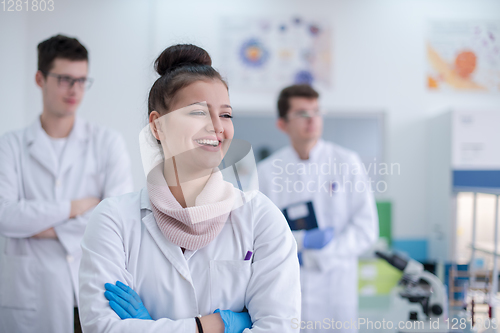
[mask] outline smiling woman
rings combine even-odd
[[[150,112],[149,118],[151,129],[156,139],[160,141],[163,151],[164,157],[168,160],[175,158],[180,172],[189,168],[189,173],[194,179],[198,179],[209,176],[213,168],[219,165],[234,135],[234,129],[231,119],[231,110],[226,86],[219,81],[197,81],[179,90],[171,106],[175,111],[166,112],[162,110]],[[179,197],[175,197],[179,202]]]
[[[146,168],[147,185],[142,191],[103,201],[97,208],[88,225],[82,245],[83,255],[80,270],[80,301],[82,326],[86,332],[227,332],[290,332],[292,319],[300,318],[299,266],[294,238],[281,212],[260,192],[244,193],[225,179],[227,169],[219,170],[218,166],[226,158],[234,133],[227,85],[212,65],[207,51],[193,45],[176,45],[165,49],[154,64],[160,76],[151,89],[148,105],[149,126],[144,130],[150,138],[147,145],[153,145],[161,158],[160,162]]]

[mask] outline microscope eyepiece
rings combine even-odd
[[[388,255],[379,251],[376,251],[375,254],[379,257],[385,260],[390,264],[396,268],[402,271],[405,269],[409,261],[401,257],[396,254]]]

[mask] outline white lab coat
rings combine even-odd
[[[216,308],[240,312],[246,307],[253,322],[253,328],[243,332],[292,332],[291,321],[300,318],[300,289],[299,266],[296,254],[296,244],[283,216],[267,197],[258,192],[254,198],[231,212],[220,234],[208,245],[196,251],[187,250],[183,254],[180,247],[167,240],[158,227],[152,211],[147,189],[105,200],[94,210],[82,243],[83,255],[80,271],[80,316],[84,332],[109,332],[192,333],[196,332],[194,316],[211,314]],[[153,320],[127,319],[122,321],[110,307],[108,301],[104,296],[104,283],[114,283],[118,280],[126,284],[138,293]],[[251,260],[244,260],[247,251],[254,252]]]
[[[353,183],[366,183],[367,179],[365,174],[356,175],[353,167],[348,171],[344,164],[342,176],[339,170],[340,162],[354,165],[361,162],[356,154],[335,144],[319,140],[310,153],[310,157],[308,161],[301,160],[295,150],[290,146],[281,149],[263,161],[258,165],[259,187],[281,210],[297,203],[312,201],[319,228],[334,227],[335,236],[332,241],[321,250],[308,249],[302,250],[303,265],[301,269],[302,303],[302,322],[321,321],[321,325],[317,324],[312,332],[330,332],[332,327],[328,328],[325,319],[331,325],[333,321],[349,321],[357,322],[357,256],[373,245],[378,236],[378,217],[373,195],[370,191],[350,191],[349,180]],[[350,331],[336,328],[336,332]],[[358,189],[362,190],[362,186],[358,184]],[[297,237],[301,233],[293,232]]]
[[[68,137],[59,168],[51,143],[38,118],[32,125],[24,129],[5,134],[0,139],[0,332],[41,332],[64,333],[73,332],[73,309],[78,298],[77,278],[81,255],[80,244],[90,213],[70,219],[70,201],[91,196],[103,198],[133,191],[129,157],[123,140],[116,132],[90,124],[82,119],[76,118],[72,131]],[[53,227],[59,239],[36,239],[31,236]]]

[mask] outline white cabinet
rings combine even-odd
[[[427,162],[428,196],[427,204],[429,235],[429,259],[447,262],[456,261],[457,253],[457,231],[464,237],[470,236],[472,242],[472,234],[463,236],[463,230],[457,228],[457,211],[464,211],[457,207],[457,193],[462,192],[472,192],[500,194],[500,107],[498,111],[459,110],[449,111],[429,121],[428,126],[427,144],[429,153]],[[470,218],[471,224],[473,219],[471,214]]]

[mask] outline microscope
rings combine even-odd
[[[437,276],[427,271],[425,271],[422,264],[412,259],[406,259],[396,254],[388,254],[376,251],[377,256],[385,260],[390,264],[404,273],[398,284],[403,288],[399,293],[400,298],[406,299],[411,303],[418,303],[422,306],[422,311],[427,318],[417,318],[417,312],[410,312],[407,320],[427,320],[438,321],[442,324],[448,318],[447,297],[446,288]]]

